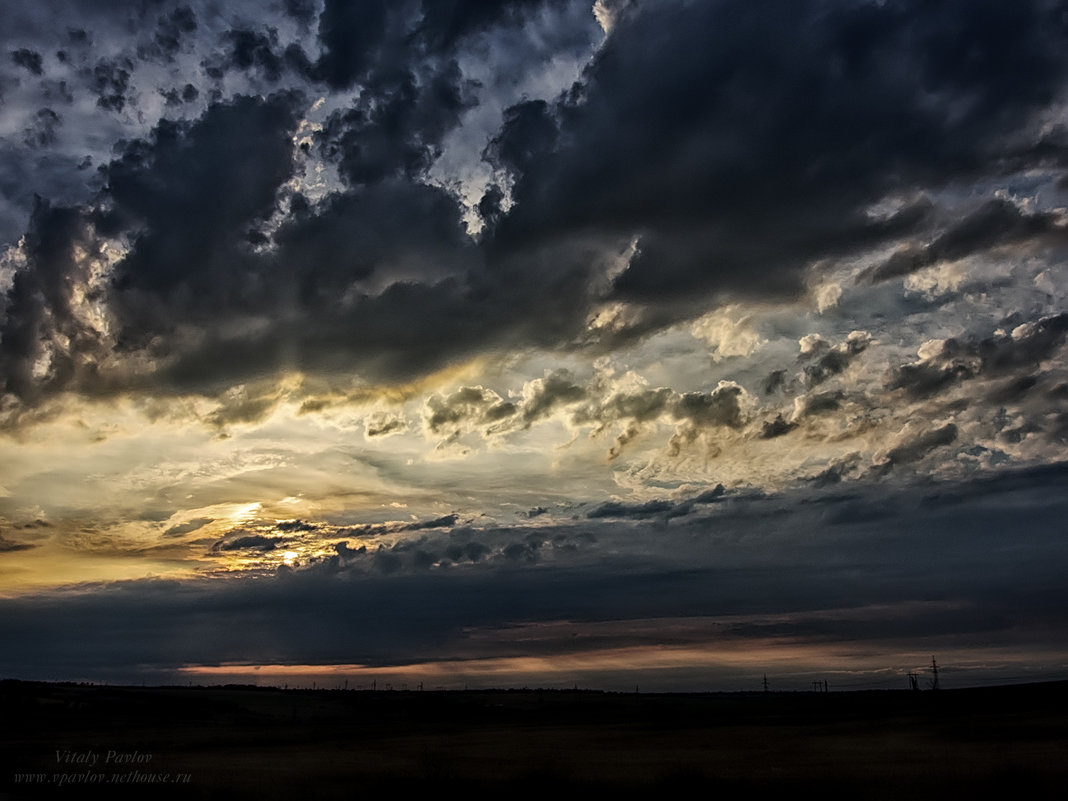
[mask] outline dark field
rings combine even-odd
[[[741,694],[621,694],[575,691],[361,692],[260,689],[248,687],[146,688],[89,686],[0,681],[0,718],[3,722],[0,798],[117,797],[205,799],[345,798],[409,790],[424,792],[455,788],[472,793],[530,797],[561,791],[611,792],[623,797],[691,790],[728,798],[814,790],[827,798],[1064,798],[1068,784],[1068,682],[964,690]]]

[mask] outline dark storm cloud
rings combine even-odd
[[[810,416],[838,410],[845,398],[845,393],[839,390],[826,392],[810,393],[798,397],[796,405],[796,419],[801,419]]]
[[[417,29],[417,36],[433,50],[451,50],[465,37],[490,28],[501,23],[515,23],[522,20],[523,15],[555,1],[554,0],[506,0],[494,3],[487,3],[480,0],[421,0],[421,21]],[[555,0],[556,6],[564,4],[559,0]]]
[[[843,459],[835,461],[822,471],[808,479],[817,489],[836,485],[855,472],[860,462],[860,454],[851,454]]]
[[[542,379],[538,379],[533,382],[533,393],[522,405],[521,413],[525,425],[529,425],[552,414],[556,409],[580,402],[587,398],[587,389],[575,383],[573,375],[568,370],[556,370]]]
[[[35,51],[26,48],[22,48],[11,52],[11,58],[13,63],[27,70],[32,74],[38,76],[43,75],[42,59],[41,54]]]
[[[344,309],[331,308],[355,282],[372,276],[383,269],[400,267],[413,272],[425,282],[432,282],[460,269],[470,248],[461,226],[455,200],[440,188],[390,179],[357,192],[335,195],[312,215],[295,217],[281,227],[274,237],[278,247],[274,260],[283,272],[279,277],[295,290],[296,298],[311,311],[344,315]],[[405,320],[419,333],[420,319]],[[383,304],[386,299],[381,298],[368,303]],[[413,294],[422,287],[412,286]]]
[[[741,404],[744,391],[741,387],[733,384],[723,384],[711,392],[691,392],[680,395],[672,406],[671,414],[674,419],[680,421],[687,421],[699,428],[722,426],[733,428],[741,428],[747,420]]]
[[[631,503],[611,501],[600,504],[586,514],[587,519],[613,518],[641,518],[660,517],[667,519],[684,516],[693,512],[697,506],[718,503],[733,496],[727,495],[724,485],[720,484],[713,488],[690,498],[679,500],[656,499],[642,503]],[[742,500],[753,500],[753,498],[745,498]]]
[[[358,3],[345,0],[326,0],[319,20],[318,35],[323,48],[323,54],[316,66],[317,74],[334,88],[348,88],[374,63],[386,36],[389,24],[389,8],[394,4],[384,0],[370,0]]]
[[[451,439],[470,427],[495,423],[514,415],[518,410],[514,403],[502,400],[496,393],[481,387],[461,387],[449,396],[434,395],[427,399],[427,414],[425,419],[427,430],[434,435],[448,434]]]
[[[887,389],[902,389],[914,398],[923,398],[930,397],[956,385],[961,381],[974,375],[974,370],[966,363],[954,360],[947,363],[935,363],[924,361],[902,365],[895,369],[891,379],[887,385]]]
[[[454,513],[431,519],[407,523],[395,522],[355,525],[335,529],[333,534],[347,536],[355,538],[372,538],[390,534],[422,531],[440,529],[452,529],[459,521],[459,516]],[[399,543],[406,547],[405,543]]]
[[[308,26],[314,20],[316,11],[318,6],[317,0],[283,0],[283,8],[285,12],[303,25]]]
[[[481,543],[475,542],[471,542],[463,546],[455,544],[448,546],[445,550],[445,555],[454,562],[460,562],[464,561],[477,562],[486,556],[489,552],[489,548]]]
[[[278,405],[280,398],[276,392],[271,391],[261,394],[254,390],[251,392],[243,386],[238,390],[232,390],[224,395],[218,406],[204,417],[204,421],[215,428],[224,429],[230,425],[244,423],[255,423],[264,420]]]
[[[194,101],[199,97],[200,93],[198,89],[193,85],[188,83],[180,90],[177,88],[161,89],[160,93],[164,98],[165,102],[168,107],[178,107],[185,103],[189,103]]]
[[[39,198],[26,237],[25,249],[29,268],[16,273],[6,296],[6,310],[0,321],[0,370],[4,391],[23,399],[32,400],[54,389],[65,386],[93,369],[92,363],[86,364],[85,358],[98,350],[97,335],[78,318],[73,306],[73,296],[78,286],[85,282],[87,266],[76,257],[76,249],[89,243],[91,239],[85,219],[79,210],[52,206]],[[33,375],[34,363],[47,354],[50,358],[44,375]]]
[[[748,421],[748,413],[744,407],[745,390],[734,382],[721,382],[713,391],[680,393],[666,387],[633,391],[613,391],[595,382],[584,390],[588,401],[574,409],[570,419],[574,425],[594,425],[593,434],[599,434],[611,426],[622,425],[624,430],[617,435],[609,454],[610,459],[616,459],[628,444],[650,423],[669,422],[677,424],[676,434],[671,441],[672,452],[677,452],[681,445],[695,441],[702,433],[710,429],[721,428],[742,429]],[[573,401],[580,402],[579,387],[572,387]]]
[[[1058,216],[1048,213],[1027,214],[1007,200],[996,199],[987,202],[977,210],[951,227],[931,243],[920,248],[908,248],[897,251],[888,260],[861,273],[857,280],[874,283],[909,274],[944,261],[954,261],[998,246],[1034,240],[1042,236],[1058,235],[1063,239],[1068,231],[1058,224]]]
[[[303,521],[297,518],[296,520],[282,521],[275,524],[274,528],[279,531],[286,532],[302,532],[315,531],[318,527],[314,524]]]
[[[459,516],[455,514],[450,514],[439,518],[405,525],[399,530],[406,531],[410,531],[437,528],[448,528],[456,525]]]
[[[505,109],[501,131],[488,143],[485,155],[496,165],[520,174],[526,173],[540,161],[549,156],[555,148],[559,135],[558,124],[551,112],[549,104],[543,100],[528,100]]]
[[[499,566],[512,562],[534,562],[545,556],[576,552],[593,541],[587,536],[550,532],[550,537],[540,530],[530,533],[523,529],[478,529],[467,526],[452,528],[457,519],[454,515],[440,520],[389,527],[390,533],[424,531],[429,532],[416,540],[402,540],[389,545],[380,545],[373,552],[363,546],[359,549],[337,549],[338,556],[306,565],[303,569],[313,573],[335,574],[339,572],[364,570],[369,566],[372,571],[386,575],[427,571],[434,569],[447,569],[450,562],[460,564],[467,562]],[[385,528],[369,525],[370,530]],[[444,533],[433,529],[452,529]]]
[[[807,365],[804,369],[805,377],[809,384],[814,385],[822,383],[832,377],[841,373],[861,354],[871,345],[871,336],[865,332],[852,332],[846,341],[832,348],[821,348],[822,354],[814,363]]]
[[[24,141],[27,146],[33,148],[45,148],[55,143],[58,129],[62,121],[60,116],[50,108],[43,108],[36,113],[31,124],[25,131]]]
[[[552,106],[517,106],[494,146],[502,162],[518,171],[513,211],[496,227],[498,244],[528,247],[531,240],[564,230],[587,229],[642,234],[638,254],[614,284],[620,298],[651,302],[696,291],[783,295],[800,292],[801,268],[814,258],[844,252],[909,230],[924,217],[911,208],[894,222],[873,220],[864,209],[887,193],[981,173],[989,158],[1008,154],[1031,116],[1051,101],[1065,74],[1064,22],[1046,3],[850,3],[783,2],[758,7],[742,2],[700,3],[649,3],[619,21],[573,95]]]
[[[38,546],[33,544],[21,543],[9,540],[0,532],[0,553],[6,553],[15,552],[32,549]]]
[[[431,0],[396,2],[377,0],[356,3],[345,0],[326,0],[319,20],[318,33],[322,53],[312,70],[312,75],[335,89],[346,89],[361,81],[381,66],[418,55],[442,56],[453,52],[464,38],[497,25],[518,23],[531,11],[549,4],[554,0],[504,0],[490,4],[479,0]]]
[[[1068,311],[1044,317],[1036,321],[1022,324],[1012,331],[1011,336],[987,339],[978,344],[978,349],[984,369],[996,374],[1022,368],[1033,368],[1052,356],[1060,349],[1068,335]]]
[[[921,433],[889,450],[884,461],[875,468],[879,471],[885,471],[895,466],[912,463],[921,459],[936,448],[949,445],[956,441],[958,434],[958,429],[956,425],[949,423],[942,427]]]
[[[316,29],[322,52],[309,55],[282,37],[293,25],[231,23],[228,32],[206,29],[212,19],[201,7],[88,4],[70,23],[87,32],[81,44],[107,40],[134,18],[163,55],[224,46],[202,62],[219,72],[218,93],[231,81],[308,83],[308,98],[336,89],[350,93],[353,101],[328,117],[312,154],[337,168],[345,187],[315,204],[287,187],[298,159],[291,139],[310,102],[290,93],[263,98],[236,96],[211,104],[196,121],[159,122],[146,137],[127,139],[103,172],[108,184],[96,207],[82,210],[104,235],[132,244],[116,268],[105,305],[120,334],[112,352],[139,358],[166,387],[205,392],[283,369],[359,373],[371,380],[411,379],[493,348],[610,349],[707,310],[709,296],[740,294],[791,297],[804,289],[803,270],[812,260],[929,230],[931,206],[922,191],[1011,169],[1041,168],[1061,157],[1057,137],[1040,135],[1034,119],[1062,87],[1068,62],[1064,20],[1045,2],[848,3],[792,2],[644,3],[621,16],[577,84],[555,100],[528,98],[511,105],[484,156],[500,173],[477,208],[488,225],[477,241],[466,235],[463,206],[452,190],[427,184],[427,171],[485,90],[461,72],[472,36],[560,11],[559,2],[349,2],[326,0]],[[112,50],[76,61],[111,125],[132,110],[134,50]],[[586,320],[607,294],[642,307],[622,330],[591,335]],[[945,232],[942,250],[951,253],[987,242],[979,224]],[[676,423],[707,416],[736,426],[731,413],[672,398]],[[169,109],[178,109],[203,91],[183,76],[175,87],[158,86]],[[991,206],[999,236],[1018,237],[1034,223],[1012,220],[1012,208]],[[847,351],[811,365],[811,384],[841,372],[856,353]],[[880,200],[921,197],[887,218],[868,213]],[[315,5],[289,1],[283,10],[306,24]],[[608,272],[636,241],[627,269]],[[64,109],[64,137],[73,125]]]
[[[188,6],[181,6],[168,13],[161,14],[157,19],[157,25],[152,37],[151,44],[141,46],[138,50],[139,58],[159,57],[172,62],[176,54],[182,49],[184,41],[198,29],[196,13]]]
[[[504,635],[505,628],[568,621],[568,625],[616,621],[615,644],[661,644],[686,618],[710,617],[743,639],[781,636],[804,642],[844,642],[871,653],[891,639],[914,647],[963,635],[1018,649],[1048,645],[1049,631],[1063,631],[1068,600],[1063,579],[1068,557],[1060,523],[1067,511],[1063,494],[1064,466],[970,481],[885,490],[869,487],[839,503],[797,503],[800,497],[788,496],[718,508],[714,518],[694,515],[663,526],[656,522],[595,520],[537,530],[494,530],[481,537],[409,544],[405,549],[370,552],[338,544],[331,559],[302,570],[282,569],[275,578],[180,583],[155,580],[132,581],[0,600],[0,674],[17,677],[65,679],[123,674],[138,665],[166,671],[188,664],[252,663],[405,665],[435,656],[559,655],[567,650],[561,642],[538,642],[524,630],[525,645]],[[643,539],[647,551],[627,556],[618,551],[619,542],[656,531]],[[584,546],[578,550],[553,547],[558,535]],[[637,621],[653,619],[658,629],[651,641]],[[472,634],[485,633],[478,651]],[[452,562],[436,568],[430,557]],[[924,612],[932,602],[941,613]],[[934,493],[943,500],[922,502]]]
[[[419,76],[409,70],[393,75],[376,76],[376,81],[364,91],[354,107],[331,116],[319,136],[320,146],[328,158],[337,159],[341,175],[352,184],[374,183],[394,176],[412,180],[425,171],[440,153],[440,143],[445,134],[458,124],[461,113],[474,103],[469,93],[471,88],[463,79],[456,62],[438,66],[432,74]]]
[[[128,101],[127,92],[129,92],[131,72],[134,68],[134,64],[132,60],[126,57],[120,57],[114,60],[100,59],[92,69],[91,74],[91,85],[97,95],[97,104],[100,108],[120,113],[125,108]]]
[[[770,439],[785,435],[797,427],[796,423],[786,421],[780,413],[774,420],[764,422],[762,426],[761,439]]]
[[[1010,334],[1000,334],[982,339],[965,339],[951,338],[944,341],[938,351],[926,359],[894,368],[887,384],[887,389],[901,389],[914,398],[930,397],[953,387],[963,381],[980,376],[995,378],[1020,370],[1027,371],[1036,369],[1041,363],[1055,355],[1063,345],[1068,334],[1068,313],[1060,313],[1016,326]]]
[[[988,398],[991,402],[1001,404],[1016,402],[1026,397],[1040,383],[1040,376],[1026,375],[1008,381],[995,388],[988,394]]]
[[[766,376],[761,385],[763,391],[765,395],[770,395],[785,387],[786,381],[787,370],[783,369],[779,369],[774,371]]]
[[[600,399],[596,405],[581,408],[573,415],[576,423],[596,422],[603,426],[619,420],[628,420],[637,423],[649,422],[658,419],[665,411],[676,393],[669,388],[662,387],[654,389],[644,389],[633,392],[614,392],[606,399]]]
[[[223,37],[226,47],[223,62],[206,67],[209,75],[220,78],[227,69],[237,69],[257,72],[267,81],[273,84],[279,81],[288,65],[285,54],[280,46],[277,30],[271,29],[262,32],[246,29],[233,29],[224,33]]]
[[[277,548],[282,539],[252,534],[239,534],[230,536],[216,542],[212,547],[212,551],[219,552],[224,552],[242,550],[248,550],[269,551]]]
[[[114,207],[104,224],[132,228],[137,233],[133,248],[116,268],[115,281],[119,292],[118,301],[130,336],[143,336],[170,323],[171,314],[214,313],[219,305],[237,310],[263,294],[248,274],[247,230],[273,211],[279,186],[292,171],[291,134],[295,127],[296,97],[278,94],[265,100],[245,96],[209,108],[204,116],[191,125],[161,121],[151,140],[128,143],[121,157],[106,167],[108,196]],[[174,311],[166,312],[163,303],[173,304]]]
[[[44,100],[48,102],[61,102],[68,105],[74,103],[74,96],[71,87],[66,80],[44,80],[41,84],[41,95]]]
[[[655,500],[639,504],[630,504],[619,502],[607,502],[598,506],[587,513],[587,518],[591,519],[604,518],[632,517],[639,518],[651,517],[667,513],[677,508],[673,502],[665,500]]]
[[[382,437],[395,433],[399,433],[407,429],[407,424],[405,420],[401,418],[392,418],[388,419],[384,419],[373,422],[369,420],[365,429],[367,438]]]
[[[170,527],[163,532],[162,537],[179,537],[198,530],[208,524],[214,522],[214,518],[197,518],[184,523]]]

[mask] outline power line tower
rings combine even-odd
[[[932,673],[931,690],[936,690],[940,689],[938,671],[938,667],[934,657],[932,657],[931,663]]]
[[[914,672],[910,672],[907,674],[910,688],[913,691],[920,691],[918,675]]]
[[[763,676],[762,684],[764,693],[768,693],[769,689],[768,680],[765,672]]]

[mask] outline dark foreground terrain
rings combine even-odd
[[[409,790],[434,792],[453,787],[480,796],[536,797],[563,790],[608,791],[623,798],[694,790],[729,798],[812,790],[831,798],[1063,798],[1068,782],[1068,682],[962,690],[747,694],[617,694],[579,691],[361,692],[260,689],[252,687],[134,688],[0,681],[0,798],[109,797],[213,799],[351,798]]]

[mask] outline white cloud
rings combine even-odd
[[[711,348],[712,358],[717,361],[733,357],[744,357],[752,355],[767,342],[753,326],[754,313],[746,312],[740,305],[734,304],[717,309],[696,321],[691,328],[693,336],[707,343]]]

